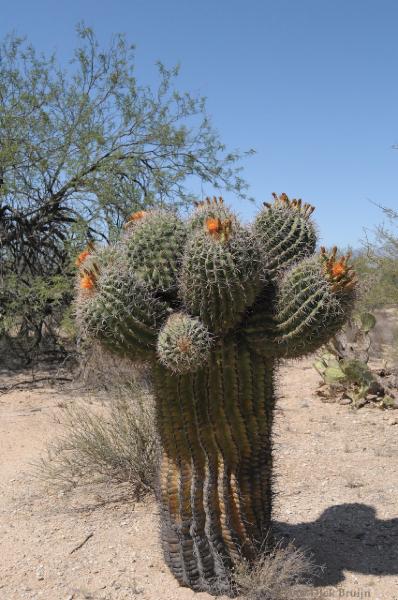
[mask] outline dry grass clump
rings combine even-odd
[[[113,390],[110,402],[97,408],[84,408],[73,404],[64,408],[60,421],[64,428],[64,433],[49,446],[46,454],[36,466],[39,477],[50,483],[69,488],[96,482],[130,483],[136,498],[153,491],[158,458],[158,441],[155,425],[153,400],[148,390],[138,390],[136,385],[129,386],[124,385]]]
[[[253,566],[244,561],[238,565],[234,574],[234,583],[237,589],[241,600],[298,600],[305,597],[312,579],[319,570],[314,564],[310,556],[302,550],[295,547],[291,542],[285,545],[278,541],[275,546],[268,549],[262,553]]]
[[[125,392],[130,394],[132,386],[134,394],[141,394],[141,389],[148,390],[150,387],[150,370],[148,364],[133,363],[128,358],[119,356],[110,352],[104,348],[97,342],[90,340],[89,344],[82,344],[81,350],[78,361],[78,368],[74,374],[75,381],[79,388],[84,392],[91,391],[97,396],[101,396],[112,399],[116,395],[125,395]]]

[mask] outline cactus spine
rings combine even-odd
[[[185,222],[167,211],[140,212],[132,216],[119,243],[114,247],[98,251],[91,248],[78,259],[81,287],[77,300],[77,318],[86,335],[98,339],[111,350],[136,360],[152,362],[158,425],[162,450],[159,478],[158,498],[161,511],[161,538],[166,562],[180,583],[193,589],[213,591],[241,557],[253,560],[270,528],[272,505],[272,427],[275,399],[273,381],[278,359],[283,356],[299,356],[315,350],[337,331],[348,316],[354,300],[355,278],[347,257],[337,258],[337,249],[315,255],[316,234],[311,219],[313,208],[299,200],[290,200],[284,194],[263,207],[252,228],[244,228],[220,198],[198,204],[191,218]]]

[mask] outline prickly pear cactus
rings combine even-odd
[[[315,254],[316,231],[311,220],[313,207],[282,194],[264,207],[251,227],[244,227],[219,198],[198,204],[189,220],[182,221],[173,213],[165,211],[138,212],[131,217],[120,240],[115,246],[99,250],[90,248],[78,258],[80,285],[77,302],[77,318],[84,335],[97,339],[111,351],[135,360],[151,361],[153,373],[159,431],[162,447],[158,495],[161,517],[161,539],[167,564],[180,583],[193,589],[215,591],[218,580],[231,570],[240,558],[254,559],[270,529],[272,502],[272,427],[275,401],[274,376],[279,358],[300,356],[314,351],[336,333],[346,320],[352,307],[356,280],[347,257],[338,258],[336,249]]]

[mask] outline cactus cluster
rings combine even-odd
[[[252,226],[245,227],[221,199],[212,198],[197,204],[191,216],[185,220],[166,210],[141,211],[130,218],[118,243],[106,249],[88,248],[78,259],[80,285],[76,303],[78,323],[87,337],[97,339],[109,349],[133,360],[149,361],[152,367],[161,450],[158,493],[161,517],[161,539],[167,564],[180,583],[195,590],[214,590],[218,578],[233,567],[241,558],[254,559],[270,529],[272,502],[272,427],[275,401],[274,374],[280,357],[295,357],[312,352],[328,340],[342,325],[349,315],[354,300],[356,280],[347,257],[338,258],[336,249],[316,253],[316,230],[311,218],[313,207],[282,194],[263,207]]]

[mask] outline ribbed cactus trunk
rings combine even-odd
[[[159,500],[161,508],[162,530],[161,535],[166,561],[179,582],[196,590],[211,589],[213,582],[243,556],[250,560],[254,558],[270,527],[272,462],[272,428],[274,401],[273,386],[273,361],[263,359],[250,351],[243,341],[233,338],[223,341],[212,353],[207,367],[196,372],[183,375],[174,375],[167,369],[157,366],[155,379],[158,422],[162,446],[162,455],[159,485]]]

